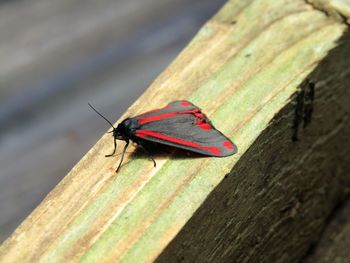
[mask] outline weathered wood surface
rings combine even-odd
[[[114,172],[116,160],[102,155],[112,148],[110,134],[103,137],[0,248],[0,260],[7,262],[30,261],[66,261],[107,262],[115,261],[134,262],[166,261],[207,262],[296,262],[304,256],[312,242],[318,238],[335,205],[349,193],[349,122],[350,40],[346,24],[335,16],[331,16],[304,1],[229,1],[220,12],[203,27],[196,37],[171,65],[124,115],[133,115],[165,104],[174,99],[189,99],[204,109],[216,126],[235,141],[239,148],[239,154],[229,158],[189,158],[177,154],[157,156],[157,169],[144,155],[129,153],[120,173],[116,176]]]
[[[102,1],[66,0],[54,1],[38,0],[14,1],[0,1],[0,209],[0,242],[4,241],[49,192],[82,157],[105,131],[107,126],[92,112],[86,103],[91,102],[108,116],[116,119],[142,94],[149,84],[174,58],[183,48],[203,24],[221,7],[225,0],[200,0],[196,1],[178,0],[106,0]]]
[[[315,243],[315,245],[310,251],[309,255],[305,259],[304,263],[346,263],[350,261],[350,254],[349,250],[350,244],[350,200],[349,200],[338,206],[335,212],[329,219],[328,222],[329,222],[319,241]]]
[[[268,128],[264,130],[237,163],[234,168],[215,189],[158,259],[158,262],[174,262],[180,259],[186,259],[186,262],[246,262],[299,262],[318,241],[324,227],[335,209],[350,193],[349,162],[350,129],[349,120],[350,106],[348,102],[350,97],[349,86],[350,70],[341,70],[349,67],[350,48],[350,36],[348,35],[340,41],[341,45],[331,51],[328,56],[308,77],[315,82],[313,103],[312,101],[313,85],[307,79],[300,87],[301,91],[272,119]],[[296,111],[299,107],[300,119],[296,134],[295,124]],[[307,117],[309,110],[313,110],[311,123]],[[301,111],[300,105],[301,100],[304,104]],[[348,250],[341,253],[350,255]]]

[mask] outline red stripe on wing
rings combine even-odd
[[[136,130],[136,136],[141,137],[148,137],[148,136],[160,139],[166,141],[172,142],[176,144],[197,148],[209,151],[210,152],[214,155],[218,155],[222,152],[219,148],[213,147],[209,147],[201,145],[196,143],[183,140],[182,139],[169,136],[159,133],[148,130]]]
[[[142,118],[139,118],[138,121],[140,125],[141,123],[141,125],[146,123],[160,120],[167,118],[173,117],[174,116],[178,114],[177,112],[172,112],[174,113],[169,113],[158,115]]]
[[[167,113],[162,114],[148,117],[142,118],[138,118],[138,121],[140,125],[150,122],[157,121],[168,118],[173,117],[180,114],[195,114],[200,111],[197,109],[193,110],[191,110],[175,112]]]

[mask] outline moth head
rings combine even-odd
[[[121,130],[120,123],[117,128],[112,128],[114,129],[110,132],[114,134],[113,135],[114,139],[119,140],[125,140],[125,134],[122,129]]]

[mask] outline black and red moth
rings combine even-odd
[[[111,122],[102,115],[94,108],[89,104],[92,109],[109,123],[113,127],[114,147],[113,154],[106,155],[106,157],[113,156],[116,150],[117,146],[116,140],[124,140],[126,143],[123,150],[121,159],[116,172],[118,172],[123,160],[125,152],[129,144],[130,140],[134,142],[145,150],[149,154],[148,150],[146,149],[145,144],[148,141],[179,148],[208,156],[220,157],[224,157],[232,155],[237,152],[237,148],[233,142],[214,127],[208,118],[204,115],[200,109],[188,101],[183,100],[171,102],[163,108],[150,111],[137,116],[125,119],[115,128]],[[151,156],[155,167],[156,163]]]

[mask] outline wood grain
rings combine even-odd
[[[171,65],[155,81],[123,116],[132,115],[161,106],[175,99],[188,99],[204,109],[217,127],[234,140],[239,148],[239,154],[229,158],[189,158],[176,153],[157,157],[157,169],[143,154],[134,154],[134,149],[130,150],[119,174],[114,173],[116,158],[104,158],[104,153],[111,151],[112,143],[110,135],[105,135],[84,157],[3,245],[0,249],[0,261],[5,262],[60,262],[64,261],[101,262],[150,262],[156,260],[186,260],[190,263],[195,258],[223,262],[235,258],[241,262],[252,261],[256,256],[263,255],[261,262],[271,262],[272,258],[291,263],[301,257],[337,201],[347,193],[339,182],[350,184],[344,177],[349,168],[347,155],[339,149],[339,145],[349,145],[348,135],[349,129],[349,108],[346,103],[350,96],[344,85],[349,79],[349,43],[345,24],[304,1],[251,1],[230,1],[210,20],[206,23],[193,40]],[[292,141],[296,94],[301,88],[305,93],[309,87],[303,88],[309,76],[316,83],[315,118],[312,128],[299,131],[298,136],[303,136],[301,144],[293,145]],[[302,215],[290,225],[286,223],[300,210],[306,213],[309,208],[313,216],[321,211],[322,215],[313,217],[313,227],[307,228]],[[322,211],[318,201],[323,200],[317,193],[328,184],[331,197]],[[212,205],[222,189],[229,197],[226,207]],[[334,171],[334,184],[329,184],[326,179]],[[229,219],[224,229],[219,218]],[[225,231],[235,235],[228,241]],[[334,76],[343,79],[338,85]],[[266,178],[257,177],[260,171]],[[339,165],[335,172],[334,162]],[[283,242],[282,250],[277,246]],[[287,242],[288,235],[294,236]],[[264,187],[255,185],[265,183]]]
[[[326,228],[323,232],[320,240],[317,240],[312,248],[308,254],[305,258],[304,262],[308,263],[319,262],[325,263],[328,262],[334,262],[345,263],[349,261],[349,251],[348,249],[350,245],[350,204],[349,200],[347,200],[340,204],[335,211],[335,212],[328,220],[328,224]]]
[[[94,2],[62,0],[57,3],[48,3],[44,0],[30,0],[26,1],[1,1],[0,7],[0,109],[0,242],[3,242],[95,143],[108,128],[88,106],[88,101],[114,121],[139,97],[153,80],[175,57],[195,34],[205,21],[215,14],[225,0],[200,0],[196,1],[176,0],[165,1],[161,0],[127,0]]]

